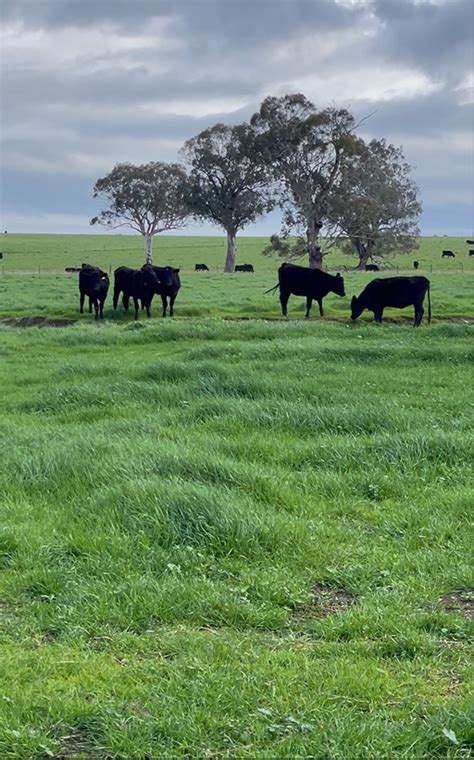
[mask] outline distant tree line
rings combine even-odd
[[[366,142],[356,134],[357,126],[349,110],[330,107],[319,110],[303,94],[290,94],[282,97],[267,97],[249,122],[231,126],[215,124],[187,141],[181,151],[183,164],[153,162],[137,166],[127,163],[118,164],[104,177],[97,179],[94,188],[94,197],[100,196],[108,202],[108,207],[90,221],[112,228],[127,226],[143,236],[146,262],[151,263],[153,237],[161,232],[183,227],[190,218],[213,223],[226,232],[227,244],[224,271],[234,272],[236,237],[241,230],[278,206],[283,214],[280,234],[273,234],[263,253],[291,258],[307,256],[310,268],[323,268],[324,257],[337,245],[347,254],[357,256],[358,268],[363,269],[368,261],[396,253],[407,253],[415,247],[419,230],[416,223],[422,208],[402,150],[381,139]]]

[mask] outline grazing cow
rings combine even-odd
[[[416,271],[419,267],[419,262],[415,260],[414,262],[413,260],[413,266]]]
[[[236,265],[235,268],[235,272],[247,272],[254,273],[254,269],[253,265],[249,264],[244,264],[242,265]]]
[[[85,264],[82,264],[79,274],[80,308],[80,313],[83,313],[84,300],[86,296],[89,298],[89,313],[92,313],[92,306],[94,306],[95,314],[95,319],[103,318],[103,309],[109,287],[109,278],[106,272],[97,267]]]
[[[365,271],[380,271],[378,265],[374,264],[366,264],[365,267]]]
[[[77,273],[81,271],[81,268],[75,267],[66,267],[65,270],[66,273]]]
[[[201,271],[209,271],[209,269],[207,265],[202,263],[198,264],[195,264],[195,270],[196,272]]]
[[[443,250],[442,253],[442,258],[446,257],[453,258],[455,257],[455,253],[451,250]]]
[[[280,299],[283,316],[287,316],[287,304],[291,294],[306,297],[306,309],[305,318],[308,319],[313,300],[317,301],[319,308],[320,315],[323,316],[322,300],[330,291],[340,296],[345,296],[344,281],[339,272],[335,277],[318,269],[312,269],[288,263],[284,263],[279,267],[278,275],[279,283],[265,293],[268,293],[280,288]]]
[[[474,249],[469,249],[468,255],[470,256],[474,256]]]
[[[122,291],[122,303],[125,310],[128,310],[130,297],[133,299],[135,311],[135,319],[138,319],[139,301],[143,302],[141,307],[146,309],[147,317],[150,317],[150,307],[154,292],[159,292],[160,283],[151,267],[144,267],[140,270],[136,270],[123,266],[117,268],[114,272],[114,283],[113,308],[117,309],[118,299]]]
[[[414,328],[421,323],[424,311],[423,303],[426,292],[428,292],[428,324],[431,319],[430,283],[427,278],[418,276],[408,277],[399,277],[379,278],[371,281],[362,292],[359,297],[353,296],[351,303],[351,318],[355,321],[365,309],[373,312],[375,322],[381,323],[384,308],[389,307],[402,308],[413,305],[415,312]]]
[[[474,245],[474,240],[467,240],[465,241],[467,245]]]
[[[4,253],[0,252],[0,259],[3,259],[3,254]]]
[[[170,317],[174,317],[174,303],[181,285],[179,274],[180,268],[173,268],[169,266],[165,267],[160,267],[149,265],[152,271],[154,272],[158,282],[158,287],[153,291],[161,296],[162,304],[162,317],[166,317],[166,313],[169,299],[169,311]],[[143,269],[147,269],[147,265]]]

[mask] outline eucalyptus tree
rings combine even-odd
[[[319,110],[303,94],[289,94],[282,97],[267,97],[262,103],[259,111],[252,116],[251,123],[256,135],[256,152],[260,161],[268,170],[280,189],[280,204],[282,208],[285,233],[294,230],[305,237],[310,268],[323,268],[323,254],[319,241],[321,230],[330,220],[330,211],[333,195],[347,160],[361,151],[361,142],[354,134],[355,125],[353,116],[345,109],[330,107]]]
[[[373,139],[367,144],[362,152],[351,157],[345,166],[332,204],[331,215],[333,222],[337,224],[344,238],[340,245],[345,253],[358,256],[358,269],[364,269],[368,261],[390,255],[410,252],[416,247],[419,234],[417,223],[422,207],[418,199],[418,190],[411,176],[411,168],[405,160],[402,150],[382,140]]]
[[[128,227],[142,235],[144,243],[145,263],[152,263],[152,245],[154,236],[162,232],[183,227],[189,214],[188,203],[188,186],[186,172],[180,165],[157,162],[152,162],[141,165],[133,165],[129,163],[119,163],[105,176],[97,180],[94,186],[94,197],[102,196],[110,205],[98,215],[91,219],[90,224],[101,224],[111,229],[122,227]]]
[[[266,166],[255,159],[255,144],[254,133],[248,124],[229,126],[220,123],[208,128],[186,142],[182,152],[189,170],[189,191],[188,196],[189,210],[196,219],[208,221],[224,229],[227,237],[227,247],[224,268],[224,272],[233,272],[235,265],[235,243],[238,232],[270,210],[273,204],[271,192],[268,181],[268,170]]]

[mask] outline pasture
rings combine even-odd
[[[201,238],[186,259],[176,252],[186,238],[167,238],[169,256],[156,247],[156,263],[181,266],[183,286],[176,303],[176,320],[132,320],[120,312],[100,325],[78,311],[77,278],[60,272],[85,260],[105,266],[142,264],[140,244],[127,260],[123,250],[94,255],[95,237],[62,239],[56,250],[50,235],[43,249],[14,254],[25,263],[1,277],[0,317],[46,316],[79,320],[69,327],[20,329],[0,323],[0,428],[3,445],[0,469],[0,757],[13,758],[297,757],[350,758],[468,757],[473,737],[468,711],[473,601],[469,530],[473,499],[472,368],[474,263],[464,257],[464,272],[452,271],[454,262],[427,259],[418,272],[431,278],[434,325],[411,329],[412,311],[389,312],[383,325],[348,321],[348,302],[374,275],[346,273],[346,299],[332,295],[324,301],[328,319],[302,320],[303,299],[290,299],[290,320],[279,319],[278,297],[261,293],[275,283],[276,262],[261,257],[252,238],[240,260],[255,264],[256,275],[191,274],[195,262],[209,262]],[[456,240],[439,238],[439,247],[456,249]],[[118,246],[123,237],[119,236],[99,239]],[[110,294],[105,317],[112,316]]]

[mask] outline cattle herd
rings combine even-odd
[[[130,298],[133,302],[136,320],[141,306],[149,318],[152,300],[155,294],[160,296],[162,301],[162,316],[166,317],[168,306],[170,317],[174,314],[174,303],[181,285],[178,269],[169,266],[159,267],[148,264],[138,270],[123,266],[117,268],[114,273],[113,308],[117,309],[121,294],[123,309],[128,310]],[[424,312],[423,304],[426,293],[428,294],[428,323],[431,319],[430,284],[428,278],[417,276],[399,276],[373,279],[357,297],[353,296],[351,303],[351,319],[356,320],[364,310],[373,311],[375,322],[381,322],[384,309],[388,307],[401,308],[413,305],[415,315],[414,326],[420,326]],[[279,291],[282,314],[287,317],[287,305],[291,295],[306,297],[305,319],[309,317],[313,301],[317,302],[321,318],[323,314],[323,299],[330,291],[341,297],[345,296],[344,278],[338,273],[334,275],[315,269],[284,263],[278,269],[278,284],[264,293]],[[94,309],[96,319],[103,318],[103,310],[110,284],[108,274],[99,268],[84,263],[80,269],[68,267],[66,271],[79,271],[80,313],[83,313],[85,297],[89,298],[89,314]]]

